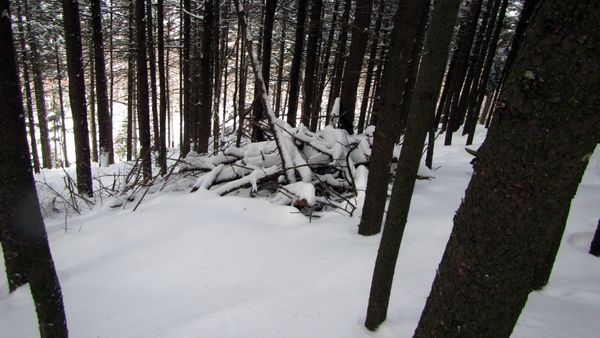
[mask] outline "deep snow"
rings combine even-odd
[[[356,234],[360,209],[351,217],[334,212],[321,213],[321,218],[309,220],[293,208],[273,205],[264,200],[238,197],[218,197],[210,191],[172,191],[148,195],[136,211],[132,213],[133,203],[124,209],[105,206],[68,219],[65,232],[64,214],[45,218],[51,247],[62,286],[71,337],[261,337],[341,337],[410,337],[418,320],[451,229],[452,219],[471,175],[470,156],[464,150],[464,138],[457,138],[451,148],[436,144],[434,180],[417,182],[410,214],[398,262],[387,320],[376,333],[368,332],[363,326],[373,266],[380,236],[363,237]],[[532,293],[512,337],[597,337],[600,330],[600,259],[586,253],[600,213],[600,152],[597,148],[574,201],[561,247],[549,285],[543,291]],[[5,275],[0,273],[0,338],[38,337],[35,312],[27,285],[8,296]],[[46,180],[60,182],[61,170],[45,172]],[[356,171],[364,177],[363,169]]]

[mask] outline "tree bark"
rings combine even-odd
[[[60,110],[61,126],[62,149],[63,157],[63,163],[62,163],[65,167],[69,167],[70,165],[68,158],[67,146],[66,135],[66,124],[65,126],[66,113],[64,107],[63,88],[62,83],[63,77],[60,58],[59,57],[59,48],[57,43],[56,48],[56,61],[57,79],[57,83],[59,99]]]
[[[137,99],[138,121],[140,144],[141,170],[143,174],[144,181],[148,182],[152,177],[151,149],[150,126],[150,114],[148,84],[148,73],[146,53],[145,4],[145,0],[136,0],[135,15],[136,22],[137,70]]]
[[[12,33],[9,4],[9,0],[0,0],[0,12],[5,14],[0,16],[0,83],[0,95],[0,126],[3,131],[0,135],[0,157],[2,161],[0,168],[0,179],[3,183],[0,192],[0,225],[3,237],[7,229],[23,257],[23,267],[26,272],[37,313],[41,338],[68,337],[68,333],[60,285],[54,266],[40,209],[30,161],[25,124],[25,112],[23,108],[16,63],[16,53]],[[6,242],[4,237],[2,243]]]
[[[345,65],[340,98],[340,128],[345,129],[349,134],[353,134],[354,130],[354,122],[357,91],[359,81],[362,68],[363,59],[365,54],[368,40],[368,32],[373,4],[373,0],[364,0],[357,3],[355,13],[355,19],[352,26],[352,35],[348,58]]]
[[[183,4],[183,10],[182,14],[183,20],[183,44],[182,59],[183,103],[183,118],[181,119],[183,128],[182,128],[182,140],[180,146],[180,155],[183,159],[189,153],[191,144],[190,144],[192,132],[192,102],[191,97],[192,93],[191,88],[192,85],[191,80],[190,57],[191,59],[191,21],[190,17],[191,9],[191,0],[182,0]]]
[[[106,166],[114,162],[112,134],[112,120],[109,107],[107,88],[106,71],[103,42],[102,29],[102,22],[101,5],[100,0],[91,0],[92,29],[93,33],[94,59],[96,81],[96,90],[98,125],[98,131],[101,160],[99,165]]]
[[[350,0],[345,0],[344,10],[340,21],[341,23],[341,28],[336,46],[336,53],[334,63],[334,68],[330,88],[329,97],[326,115],[325,124],[328,125],[331,120],[331,111],[335,101],[339,96],[346,59],[346,49],[348,34],[348,23],[350,16],[351,5],[352,1]]]
[[[159,89],[159,135],[154,136],[158,139],[159,149],[158,164],[160,167],[160,174],[164,176],[167,172],[166,156],[167,142],[166,136],[167,102],[166,94],[167,92],[167,82],[165,70],[165,59],[164,55],[165,50],[164,43],[165,38],[164,29],[164,0],[158,0],[157,7],[157,21],[158,29],[157,33],[158,37],[158,55]]]
[[[297,113],[298,107],[298,100],[300,85],[300,72],[302,61],[302,57],[304,45],[304,35],[306,15],[308,0],[299,0],[297,4],[297,16],[294,49],[293,58],[290,73],[290,84],[288,102],[288,110],[287,121],[292,127],[296,126]]]
[[[308,37],[306,55],[306,64],[305,68],[303,101],[301,119],[301,123],[305,126],[310,127],[314,127],[313,132],[316,130],[316,123],[311,125],[310,121],[315,112],[316,107],[314,107],[315,101],[315,97],[318,92],[318,79],[317,75],[319,54],[318,49],[319,40],[321,35],[321,15],[323,4],[323,0],[311,0]]]
[[[367,319],[365,325],[368,329],[373,330],[386,318],[389,299],[398,254],[406,222],[426,134],[432,120],[448,56],[448,52],[454,24],[458,11],[460,0],[436,0],[434,4],[423,52],[415,89],[408,116],[407,127],[403,145],[397,167],[387,216],[375,264],[367,312]],[[394,57],[392,51],[389,57]]]
[[[590,156],[600,139],[600,116],[597,112],[600,98],[596,89],[600,84],[600,77],[588,75],[598,73],[600,53],[598,38],[600,31],[597,21],[600,14],[600,3],[593,1],[566,2],[558,0],[547,0],[538,6],[505,84],[506,106],[498,111],[490,127],[486,140],[479,150],[473,176],[454,219],[454,226],[414,337],[509,337],[537,277],[539,263],[548,263],[560,241],[571,203]]]
[[[62,0],[66,49],[67,59],[67,66],[69,82],[69,94],[71,110],[73,121],[73,127],[75,142],[77,185],[79,193],[86,194],[91,197],[93,194],[93,190],[90,157],[90,149],[85,91],[84,73],[81,36],[81,32],[78,0]]]
[[[154,44],[154,37],[153,33],[154,27],[152,16],[152,4],[150,0],[146,1],[146,18],[147,40],[147,44],[150,85],[152,122],[153,140],[153,145],[156,150],[160,149],[159,137],[160,131],[158,112],[158,94],[157,89],[156,66],[156,56]]]

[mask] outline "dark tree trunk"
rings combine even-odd
[[[154,27],[152,19],[152,4],[150,0],[148,0],[146,4],[146,11],[147,41],[148,59],[150,78],[151,106],[153,138],[154,142],[153,143],[155,149],[158,150],[160,146],[159,140],[160,138],[158,110],[158,95],[157,90],[156,67],[156,57],[154,43],[153,31]]]
[[[85,92],[84,72],[82,50],[81,33],[78,0],[64,0],[62,1],[67,61],[67,66],[69,82],[69,94],[71,110],[73,121],[73,127],[75,142],[77,184],[78,192],[89,196],[93,196],[93,190],[90,157],[90,149]]]
[[[245,39],[241,37],[239,45],[240,58],[239,73],[239,90],[237,106],[238,106],[238,128],[236,138],[236,146],[239,147],[241,142],[242,137],[244,133],[244,121],[246,113],[246,107],[245,109],[246,101],[247,71],[246,54],[244,50],[246,45]],[[241,28],[238,28],[238,36],[241,36]]]
[[[205,0],[204,13],[204,20],[201,30],[202,50],[200,58],[200,76],[199,83],[201,84],[199,101],[200,105],[198,112],[199,113],[197,122],[198,128],[196,151],[200,153],[208,153],[209,139],[211,135],[212,94],[213,84],[213,65],[214,55],[213,51],[214,45],[218,43],[217,32],[214,31],[215,23],[215,16],[213,10],[213,0]]]
[[[114,80],[115,76],[114,67],[114,34],[109,34],[109,60],[110,58],[109,66],[110,70],[109,89],[109,115],[111,126],[110,130],[111,134],[111,143],[112,147],[109,156],[109,164],[114,164],[114,146],[112,136],[112,123],[114,103]],[[109,24],[108,31],[113,33],[114,27],[113,23],[114,21],[114,7],[113,0],[110,0],[110,7]]]
[[[107,87],[106,72],[103,43],[101,13],[101,4],[100,0],[91,0],[91,8],[93,33],[94,59],[96,82],[96,90],[98,125],[98,131],[101,160],[99,165],[106,166],[114,162],[112,134],[112,121],[109,106]]]
[[[362,68],[363,59],[365,54],[368,40],[368,33],[373,3],[373,0],[365,0],[357,2],[354,21],[352,25],[352,35],[348,58],[345,65],[340,97],[340,128],[345,129],[348,133],[353,134],[354,130],[354,122],[357,91],[359,81]]]
[[[589,253],[595,256],[600,257],[600,220],[599,218],[598,224],[593,237],[592,241],[590,245]]]
[[[54,266],[41,213],[33,176],[27,141],[25,122],[25,112],[22,105],[10,16],[9,0],[0,0],[0,12],[4,13],[0,18],[0,89],[0,126],[3,131],[0,135],[0,157],[2,161],[0,168],[0,178],[2,185],[0,192],[0,228],[3,237],[2,244],[6,243],[10,240],[12,245],[17,245],[29,283],[38,318],[40,334],[41,338],[68,337],[68,333],[60,285]],[[5,238],[6,232],[10,233],[10,239]]]
[[[18,28],[20,35],[20,43],[22,59],[22,68],[26,99],[26,103],[28,123],[29,133],[34,170],[36,173],[40,173],[40,165],[38,153],[34,119],[33,114],[32,92],[31,90],[29,68],[29,60],[26,48],[25,36],[26,36],[22,21],[21,10],[19,2],[15,2],[17,7]]]
[[[571,203],[589,158],[600,138],[600,116],[596,110],[600,101],[596,88],[600,85],[600,77],[588,75],[599,72],[600,49],[596,41],[600,31],[597,19],[600,14],[600,3],[596,1],[567,2],[558,0],[549,0],[539,4],[505,84],[506,106],[497,111],[486,140],[479,150],[473,176],[454,219],[454,226],[414,337],[509,337],[536,279],[540,263],[546,263],[560,242]]]
[[[27,0],[23,0],[26,23],[28,45],[31,52],[31,67],[33,75],[33,79],[37,112],[38,118],[38,123],[40,135],[39,141],[41,146],[42,164],[44,168],[52,169],[52,153],[50,144],[45,97],[44,78],[41,62],[41,57],[39,53],[38,37],[32,26],[33,19],[31,13],[31,9]],[[34,9],[39,9],[39,4],[34,1]]]
[[[140,141],[140,146],[141,168],[143,175],[144,181],[147,182],[151,179],[152,175],[151,150],[150,125],[150,114],[148,84],[148,73],[146,53],[145,4],[145,0],[136,0],[135,15],[136,22],[137,70],[137,99],[138,121]]]
[[[311,0],[308,37],[306,55],[306,64],[305,68],[303,101],[301,119],[301,123],[307,127],[311,127],[310,120],[315,113],[316,107],[314,107],[315,101],[315,96],[318,92],[318,78],[316,73],[318,69],[318,62],[319,56],[318,49],[318,45],[321,34],[321,13],[323,6],[323,0]],[[310,130],[316,131],[316,123],[311,126],[315,128]]]
[[[164,44],[165,37],[164,30],[164,9],[163,0],[158,0],[157,8],[158,42],[158,61],[159,83],[160,94],[159,101],[159,117],[160,121],[159,126],[159,135],[154,136],[158,139],[159,149],[158,163],[160,167],[160,174],[165,175],[167,171],[166,156],[166,150],[167,146],[166,133],[167,101],[166,95],[167,89],[164,54],[165,49]]]
[[[66,113],[64,107],[63,88],[62,83],[63,77],[60,58],[59,57],[59,48],[57,43],[56,48],[56,58],[57,80],[58,90],[60,110],[61,126],[62,148],[63,156],[63,165],[68,168],[70,165],[68,158],[67,146],[66,135],[66,124],[65,126]]]
[[[98,162],[98,152],[96,114],[96,107],[95,84],[95,80],[94,61],[91,57],[89,65],[89,92],[89,103],[90,111],[89,120],[90,124],[91,146],[91,158],[92,162]],[[93,55],[93,47],[90,43],[90,55]]]
[[[272,38],[277,0],[266,0],[264,7],[264,21],[262,29],[262,39],[260,39],[262,46],[262,50],[261,54],[262,60],[261,72],[266,86],[267,91],[269,91],[270,75],[272,48]],[[257,79],[256,81],[253,107],[253,118],[252,139],[255,141],[263,141],[265,138],[264,134],[259,123],[262,120],[266,117],[266,112],[263,111],[261,103],[260,104],[262,98],[259,97],[261,90]]]
[[[317,93],[315,103],[315,112],[311,118],[310,125],[311,130],[317,130],[318,128],[323,95],[324,90],[326,86],[327,76],[329,72],[330,60],[335,31],[336,31],[336,25],[340,0],[336,0],[334,6],[328,38],[326,44],[323,49],[323,56],[321,60],[318,84]],[[327,112],[326,114],[326,120],[327,118]]]
[[[371,91],[371,85],[373,77],[373,73],[378,50],[379,38],[385,1],[381,0],[378,6],[378,13],[375,25],[374,34],[369,55],[369,59],[363,92],[357,129],[357,133],[361,134],[364,130],[369,99]]]
[[[282,8],[281,33],[279,48],[278,68],[275,98],[275,112],[278,118],[281,118],[282,114],[282,108],[281,104],[283,95],[282,90],[283,74],[285,55],[286,37],[287,19],[287,10],[284,8]]]
[[[133,148],[133,138],[135,127],[134,118],[135,110],[134,112],[135,72],[135,57],[134,53],[135,43],[135,32],[134,28],[135,16],[134,4],[132,0],[128,7],[129,14],[128,27],[128,35],[127,74],[127,124],[126,147],[126,161],[132,161],[134,153]]]
[[[293,58],[290,73],[290,84],[288,100],[288,108],[287,121],[292,127],[296,126],[296,122],[298,106],[298,101],[300,85],[300,74],[305,35],[304,37],[306,15],[308,0],[298,0],[297,17]]]
[[[426,133],[432,121],[439,92],[447,60],[452,31],[461,0],[436,0],[434,5],[415,88],[408,116],[406,133],[396,172],[387,216],[375,264],[367,312],[366,328],[373,330],[386,318],[394,272],[407,218]],[[390,51],[390,59],[395,54]]]
[[[331,111],[335,101],[339,96],[346,59],[346,49],[348,34],[349,19],[352,0],[345,0],[344,10],[340,21],[341,23],[341,28],[336,46],[336,53],[334,63],[334,67],[331,84],[325,122],[327,126],[330,122],[331,118]]]
[[[444,145],[450,145],[452,140],[453,133],[458,129],[460,117],[458,111],[458,103],[461,89],[463,86],[465,75],[467,68],[468,57],[472,47],[478,20],[482,5],[482,0],[474,0],[470,3],[470,7],[463,26],[459,32],[458,40],[456,68],[454,69],[453,73],[448,75],[452,80],[449,86],[449,93],[452,97],[451,105],[448,114],[447,126]]]
[[[413,0],[403,2],[395,14],[389,58],[386,62],[383,76],[381,104],[378,123],[375,132],[369,168],[368,182],[359,229],[359,234],[368,236],[379,233],[385,207],[389,177],[389,165],[392,158],[392,151],[400,133],[400,117],[398,113],[402,110],[403,92],[405,88],[406,80],[411,68],[417,67],[419,58],[413,56],[415,49],[420,50],[420,46],[414,41],[422,41],[418,35],[425,33],[418,27],[426,25],[429,1]]]
[[[183,118],[181,119],[183,128],[182,128],[182,138],[180,146],[180,156],[183,158],[189,153],[191,144],[190,145],[192,130],[192,104],[191,97],[192,93],[191,88],[191,66],[190,62],[191,52],[191,21],[190,17],[191,9],[191,0],[183,0],[183,11],[182,15],[183,19],[183,51],[182,70],[183,92]]]

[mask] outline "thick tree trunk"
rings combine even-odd
[[[84,71],[83,62],[79,8],[77,0],[62,0],[66,48],[68,76],[69,80],[69,94],[71,110],[73,121],[73,127],[75,142],[77,184],[78,192],[89,196],[93,196],[93,190],[90,157],[90,149],[85,92]]]
[[[385,207],[389,177],[389,167],[392,157],[392,151],[401,131],[399,113],[402,109],[406,80],[411,68],[418,66],[419,54],[414,57],[415,48],[420,51],[421,44],[417,46],[416,41],[423,41],[418,35],[425,33],[418,27],[426,25],[429,1],[414,0],[404,2],[398,9],[394,19],[394,27],[390,49],[390,57],[386,62],[383,76],[381,104],[378,123],[375,132],[369,168],[369,172],[362,217],[359,226],[359,234],[368,236],[379,233]]]
[[[55,338],[68,337],[68,333],[60,285],[54,266],[40,209],[30,161],[25,124],[25,112],[23,108],[16,63],[16,55],[12,33],[9,4],[9,0],[0,0],[0,12],[5,14],[0,17],[0,89],[0,126],[3,131],[0,135],[0,158],[3,162],[0,166],[0,178],[2,185],[0,193],[0,227],[3,237],[3,244],[8,241],[4,236],[6,230],[11,233],[12,243],[17,245],[22,256],[23,267],[26,272],[38,317],[40,336],[44,338]]]
[[[555,254],[551,248],[559,245],[571,202],[590,156],[600,139],[600,117],[598,113],[600,77],[588,75],[599,73],[600,48],[597,41],[600,31],[597,21],[600,14],[600,3],[596,1],[567,2],[559,0],[541,2],[534,14],[505,86],[506,106],[497,112],[485,142],[479,150],[473,176],[454,219],[454,227],[414,337],[509,337],[537,277],[539,264]]]
[[[106,72],[103,43],[101,13],[101,5],[100,0],[91,0],[91,9],[92,19],[94,55],[95,74],[98,124],[98,130],[100,153],[101,158],[100,165],[107,166],[114,161],[112,134],[112,120],[109,107],[107,88]]]
[[[355,18],[352,27],[352,35],[348,58],[345,65],[340,97],[340,127],[352,135],[354,131],[354,122],[357,91],[359,81],[362,68],[363,59],[365,54],[368,40],[368,32],[370,24],[370,20],[373,4],[373,0],[365,0],[357,2],[355,13]]]
[[[409,112],[405,137],[396,172],[388,211],[374,270],[365,325],[368,329],[373,330],[386,318],[394,272],[406,222],[426,134],[432,121],[439,92],[447,60],[452,31],[461,0],[436,0],[434,5],[415,88]]]
[[[150,114],[148,84],[148,73],[146,53],[145,0],[136,0],[135,15],[136,22],[137,70],[137,107],[140,145],[141,168],[143,175],[144,181],[147,182],[151,179],[152,175],[151,150],[150,125]]]
[[[306,15],[308,0],[298,0],[297,16],[294,49],[293,58],[290,73],[290,82],[287,121],[292,127],[296,126],[297,113],[298,107],[298,101],[300,85],[300,73],[305,35],[304,37]]]

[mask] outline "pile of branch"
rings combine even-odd
[[[202,189],[211,191],[223,196],[248,188],[256,196],[270,197],[273,203],[293,205],[305,213],[326,206],[340,208],[351,214],[355,207],[351,200],[356,194],[355,176],[358,165],[367,163],[370,155],[373,134],[350,135],[343,130],[329,126],[318,132],[311,132],[302,125],[296,128],[292,128],[282,120],[275,119],[275,127],[281,130],[279,142],[269,141],[248,144],[240,148],[231,146],[213,156],[199,156],[191,152],[179,165],[178,173],[193,172],[200,174],[192,188],[192,192]],[[283,163],[281,152],[285,152],[289,162]]]

